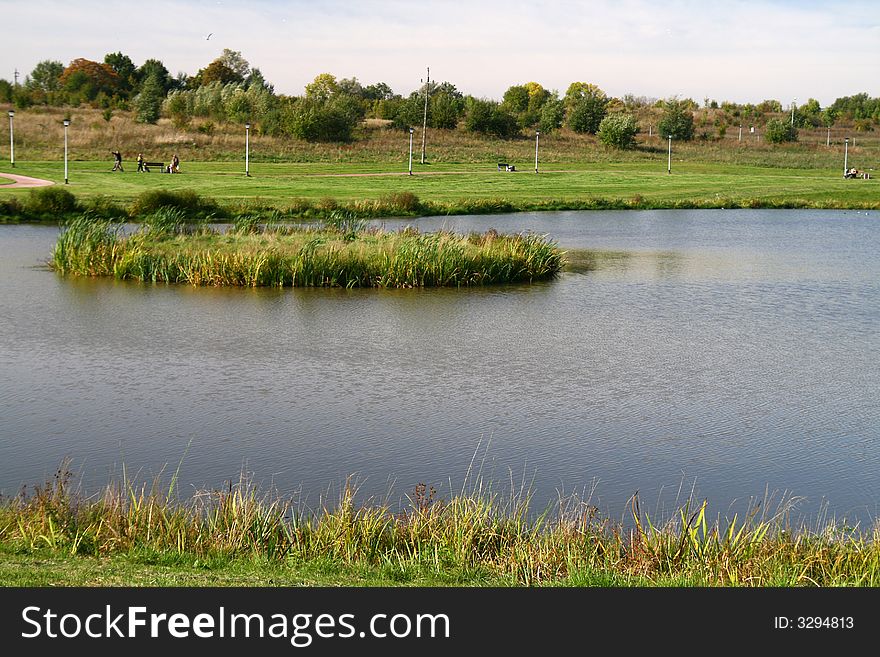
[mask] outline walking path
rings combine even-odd
[[[0,184],[0,189],[35,187],[41,187],[55,184],[54,182],[46,180],[7,173],[0,173],[0,177],[14,180],[13,184]]]

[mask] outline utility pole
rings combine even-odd
[[[427,77],[425,85],[425,101],[424,110],[421,157],[421,164],[425,164],[426,150],[426,134],[427,122],[428,100],[430,84],[430,68],[427,66]]]
[[[14,71],[14,86],[17,87],[18,85],[18,81],[19,73],[17,69],[17,67]]]

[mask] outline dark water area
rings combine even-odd
[[[502,494],[527,488],[537,511],[566,494],[579,493],[613,518],[623,517],[634,493],[651,512],[673,509],[677,497],[708,498],[710,514],[728,515],[756,498],[797,497],[797,511],[808,520],[831,516],[870,525],[880,509],[880,212],[715,210],[542,213],[384,221],[386,228],[523,231],[547,234],[569,253],[570,268],[554,282],[475,289],[377,290],[210,289],[59,277],[45,266],[59,229],[45,226],[0,226],[0,491],[4,496],[48,479],[66,456],[86,492],[125,475],[143,481],[178,470],[181,494],[236,482],[244,472],[257,484],[316,507],[352,477],[363,499],[399,501],[419,483],[434,485],[442,496],[481,484]]]

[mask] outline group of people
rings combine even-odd
[[[174,153],[169,164],[163,168],[163,172],[168,173],[180,173],[180,161],[178,155]],[[122,157],[120,151],[111,150],[111,153],[114,157],[114,164],[111,171],[118,171],[123,172]],[[145,159],[142,153],[138,153],[136,161],[138,166],[137,172],[149,172]]]
[[[862,172],[855,168],[849,168],[844,175],[845,178],[861,178],[868,179],[870,175],[866,172]]]

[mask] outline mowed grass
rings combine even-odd
[[[222,203],[256,202],[285,209],[299,201],[348,203],[376,199],[392,194],[406,192],[415,194],[420,200],[453,205],[473,200],[505,200],[512,204],[538,209],[543,205],[553,207],[599,199],[628,203],[636,207],[686,207],[763,206],[880,208],[880,189],[876,180],[849,180],[842,178],[842,169],[802,169],[674,161],[672,174],[668,174],[665,159],[655,161],[548,165],[538,174],[527,170],[513,172],[497,171],[496,164],[440,164],[414,168],[414,176],[407,175],[405,163],[349,164],[258,163],[250,166],[250,177],[245,177],[243,163],[217,162],[182,162],[183,174],[135,173],[133,164],[123,173],[111,173],[106,162],[71,162],[67,188],[81,200],[102,196],[126,204],[146,190],[191,190]],[[63,183],[63,166],[57,162],[25,162],[16,165],[15,173]],[[3,189],[3,195],[26,195],[27,189]],[[0,171],[12,171],[6,164]]]

